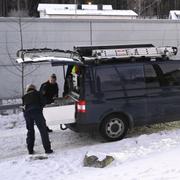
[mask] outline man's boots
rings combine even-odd
[[[48,126],[46,127],[49,134],[50,133],[54,131],[51,129],[50,130]]]

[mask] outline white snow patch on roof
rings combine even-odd
[[[112,5],[102,5],[102,10],[98,10],[98,6],[96,5],[82,5],[82,9],[77,9],[77,6],[73,4],[39,4],[38,6],[38,10],[42,15],[42,11],[45,15],[82,15],[91,15],[108,16],[139,16],[134,11],[130,10],[114,10],[112,9]]]
[[[176,20],[180,19],[180,10],[171,10],[169,13],[169,19]]]

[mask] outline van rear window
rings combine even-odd
[[[168,86],[173,86],[180,85],[180,63],[177,63],[173,64],[159,64],[160,67],[163,73],[163,76],[166,81]]]

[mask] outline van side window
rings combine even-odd
[[[99,92],[104,91],[108,91],[117,90],[121,89],[119,85],[119,77],[117,73],[113,67],[98,67],[96,70],[96,76],[95,74],[96,80],[96,85],[97,89]]]
[[[151,88],[153,88],[160,87],[159,80],[156,74],[154,67],[151,65],[147,65],[147,63],[144,67],[145,77],[146,87]]]
[[[97,68],[96,74],[97,88],[100,91],[105,91],[120,90],[129,89],[144,88],[145,86],[144,79],[144,75],[142,66],[131,66],[133,67],[125,66],[113,66],[109,67]]]
[[[132,66],[120,67],[116,68],[118,69],[118,73],[121,84],[122,87],[124,83],[125,89],[132,89],[145,88],[144,75],[143,67],[142,65],[138,65],[136,66]]]
[[[162,70],[164,78],[168,82],[168,86],[173,86],[180,85],[180,63],[178,64],[179,63],[172,64],[168,63],[166,64],[159,64],[159,65]]]

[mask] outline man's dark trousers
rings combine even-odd
[[[26,126],[28,131],[27,133],[27,137],[26,141],[27,143],[27,147],[29,151],[30,152],[34,151],[33,150],[35,138],[34,123],[34,121],[39,130],[41,137],[44,149],[47,151],[51,149],[51,145],[50,144],[48,132],[47,132],[45,120],[43,116],[42,111],[41,109],[33,109],[24,112],[24,116],[26,121]]]

